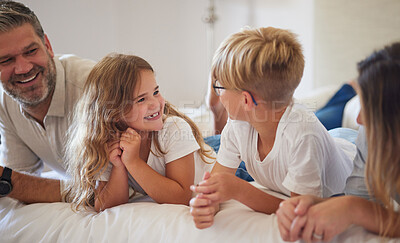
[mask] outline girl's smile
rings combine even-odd
[[[141,70],[140,73],[139,80],[135,88],[133,98],[134,96],[132,108],[129,112],[125,117],[125,121],[129,127],[131,127],[138,131],[157,131],[163,129],[163,120],[162,118],[165,104],[165,100],[160,93],[159,88],[155,79],[153,71],[148,70]]]

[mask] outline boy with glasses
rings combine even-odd
[[[190,201],[191,213],[197,228],[206,228],[211,226],[220,203],[232,199],[239,201],[256,211],[269,214],[275,213],[282,199],[270,195],[235,176],[234,173],[239,164],[243,160],[249,173],[257,183],[274,191],[290,196],[305,194],[319,195],[321,197],[329,197],[343,192],[346,179],[352,170],[352,161],[333,139],[311,111],[300,105],[293,102],[293,94],[301,79],[304,67],[304,59],[301,46],[291,32],[270,27],[269,28],[247,29],[230,36],[221,44],[214,57],[211,74],[214,89],[224,107],[228,111],[229,119],[221,134],[221,146],[217,156],[217,161],[211,174],[206,173],[202,182],[192,188],[198,195]],[[341,141],[340,145],[354,151],[354,145]]]

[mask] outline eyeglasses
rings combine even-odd
[[[216,96],[220,96],[222,92],[222,90],[226,90],[226,88],[222,86],[221,85],[219,81],[217,79],[213,85],[214,92],[218,95]],[[251,93],[251,92],[244,90],[242,90],[248,92],[250,95],[252,99],[252,100],[257,107],[258,104],[255,99]]]

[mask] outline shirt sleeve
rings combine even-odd
[[[43,167],[43,163],[30,149],[20,138],[16,132],[14,126],[5,113],[3,108],[1,106],[0,111],[0,136],[1,141],[0,148],[0,164],[12,168],[13,170],[26,172],[39,175]]]
[[[240,151],[238,147],[239,143],[234,131],[234,128],[229,119],[228,122],[224,128],[221,134],[221,141],[220,148],[217,155],[217,162],[222,165],[231,168],[238,168],[239,165],[242,160],[241,161]]]
[[[352,195],[360,197],[367,199],[371,199],[365,182],[365,165],[367,158],[367,146],[364,128],[360,126],[358,135],[356,141],[357,152],[355,157],[353,161],[353,166],[354,164],[353,170],[351,174],[346,181],[345,194],[348,195]]]
[[[282,184],[290,191],[299,194],[310,194],[322,197],[323,195],[322,176],[324,168],[323,164],[324,158],[323,149],[316,137],[312,135],[304,135],[298,144],[293,148],[294,152],[288,157],[290,159],[288,167],[288,172]]]
[[[165,164],[176,160],[196,151],[200,149],[200,147],[195,138],[193,134],[192,130],[190,126],[186,121],[182,119],[177,117],[173,117],[165,121],[164,127],[158,137],[162,151],[166,153],[164,156],[165,160]]]

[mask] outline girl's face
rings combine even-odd
[[[151,70],[141,70],[140,73],[140,78],[135,88],[134,93],[134,97],[132,108],[129,113],[125,115],[124,120],[128,126],[138,131],[157,131],[162,129],[163,125],[163,121],[162,119],[165,102],[159,91],[159,87],[156,82],[154,74]]]

